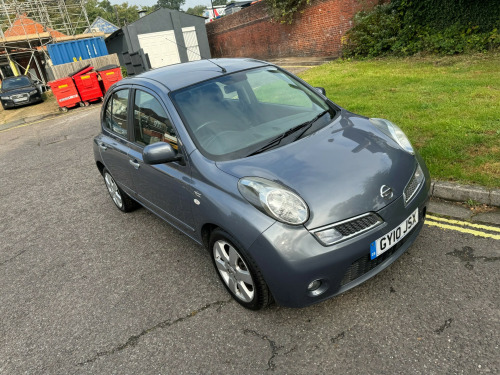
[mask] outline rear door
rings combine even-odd
[[[100,150],[101,157],[105,166],[118,184],[127,194],[132,195],[134,189],[130,171],[131,167],[128,155],[131,143],[129,140],[129,122],[130,112],[129,108],[130,88],[124,88],[116,91],[112,94],[104,105],[104,114],[102,117],[102,133],[100,138],[97,142]]]

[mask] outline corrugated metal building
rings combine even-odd
[[[161,8],[114,32],[106,38],[106,45],[109,53],[117,53],[120,60],[120,65],[127,67],[128,75],[133,75],[149,69],[178,63],[210,58],[210,52],[204,18],[169,9]]]

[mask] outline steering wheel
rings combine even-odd
[[[210,125],[217,124],[217,121],[213,120],[209,120],[200,125],[195,131],[195,133],[199,133],[198,132],[203,130],[206,127]],[[209,129],[211,134],[215,134],[216,133],[212,130],[207,128],[208,131]]]
[[[223,138],[225,136],[229,134],[230,133],[240,133],[239,131],[231,130],[226,130],[216,134],[214,133],[211,137],[206,139],[203,143],[204,148],[209,149],[211,149],[212,146],[215,141],[219,141],[220,142]]]

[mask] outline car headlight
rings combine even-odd
[[[413,148],[409,140],[403,131],[397,126],[391,122],[387,120],[378,118],[370,118],[369,121],[385,134],[390,137],[398,143],[402,149],[406,151],[411,154],[415,154]]]
[[[307,205],[302,198],[282,185],[266,179],[257,177],[244,177],[238,181],[238,188],[243,197],[258,209],[269,216],[281,222],[293,225],[299,225],[305,223],[309,216],[309,210]]]
[[[34,95],[34,94],[38,93],[38,90],[35,89],[35,90],[30,91],[30,95]]]

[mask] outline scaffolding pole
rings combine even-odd
[[[46,62],[48,58],[45,45],[55,42],[62,34],[68,37],[74,37],[86,30],[90,30],[90,25],[85,7],[87,0],[0,0],[0,66],[2,60],[11,67],[13,74],[26,74],[34,63],[41,75],[41,79],[45,82],[37,56],[41,55]],[[14,56],[18,58],[24,57],[27,62],[24,67],[13,60]],[[36,26],[35,23],[42,26]]]

